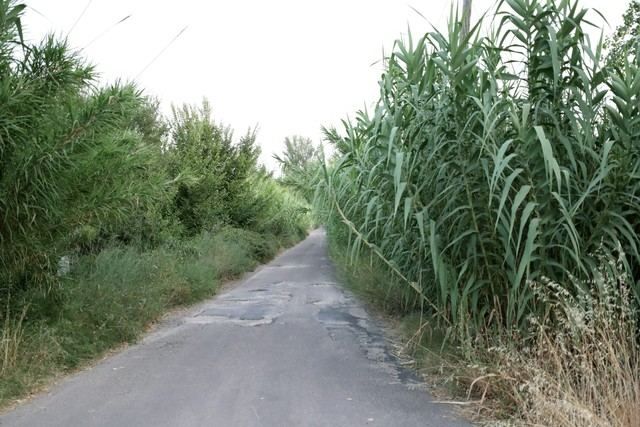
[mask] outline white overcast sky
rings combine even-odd
[[[409,27],[414,35],[422,35],[431,26],[411,8],[417,9],[433,24],[441,28],[445,25],[452,0],[325,0],[321,1],[293,0],[174,1],[142,0],[23,0],[28,6],[23,22],[26,37],[35,40],[50,32],[68,37],[72,46],[78,49],[96,66],[104,81],[135,80],[146,93],[160,97],[165,112],[172,103],[199,103],[205,96],[211,102],[215,119],[231,126],[238,135],[255,125],[259,126],[258,140],[263,150],[262,160],[272,168],[271,154],[282,150],[284,136],[298,134],[321,140],[321,125],[339,125],[339,120],[376,100],[377,80],[382,70],[380,64],[372,66]],[[612,28],[604,27],[607,35],[620,21],[629,0],[582,0],[582,6],[599,8]],[[492,6],[495,0],[473,0],[473,19]],[[143,74],[139,74],[185,25],[186,30]],[[111,27],[127,15],[132,17],[118,25]]]

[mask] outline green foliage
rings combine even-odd
[[[291,191],[267,175],[259,175],[254,177],[250,183],[250,187],[253,192],[253,202],[252,207],[254,222],[250,227],[261,233],[271,233],[292,243],[305,236],[310,226],[309,209],[308,203],[296,193]]]
[[[20,19],[25,6],[0,0],[0,304],[7,309],[0,312],[0,401],[26,392],[52,374],[78,365],[118,344],[136,339],[148,324],[172,306],[190,303],[212,294],[219,281],[234,277],[273,256],[282,245],[290,245],[304,236],[308,228],[308,203],[277,182],[259,166],[255,130],[234,141],[231,129],[214,123],[209,105],[176,107],[169,121],[160,114],[158,101],[144,95],[132,83],[98,87],[94,69],[64,42],[50,35],[38,44],[24,44]]]
[[[214,230],[224,225],[248,228],[262,227],[260,231],[275,234],[299,235],[301,215],[293,216],[292,221],[268,231],[263,211],[274,212],[275,206],[284,211],[282,198],[271,201],[250,185],[255,180],[272,180],[257,165],[256,131],[250,131],[235,143],[230,129],[212,122],[210,106],[205,101],[200,108],[185,105],[174,109],[172,119],[166,122],[159,112],[158,101],[144,96],[130,83],[97,88],[94,70],[64,42],[49,36],[39,44],[26,45],[22,42],[20,15],[25,7],[3,0],[0,4],[0,169],[0,286],[4,297],[11,291],[42,285],[49,292],[59,283],[56,273],[59,256],[96,253],[113,241],[151,249],[164,241]]]
[[[334,144],[340,156],[327,170],[316,197],[320,208],[330,208],[326,221],[333,238],[348,245],[352,259],[364,254],[385,265],[413,295],[414,306],[428,309],[444,323],[455,325],[458,336],[467,336],[485,325],[524,327],[530,314],[543,314],[547,308],[535,295],[529,284],[544,277],[566,284],[572,276],[588,278],[597,266],[592,254],[602,252],[614,258],[621,246],[626,254],[626,268],[637,271],[639,264],[639,153],[635,143],[640,137],[640,70],[635,57],[624,57],[622,67],[614,68],[603,59],[602,44],[590,45],[583,30],[587,13],[573,1],[541,2],[530,0],[509,0],[499,3],[490,37],[479,36],[480,22],[463,38],[458,17],[452,17],[447,33],[432,32],[417,40],[397,41],[394,53],[386,61],[386,70],[380,82],[380,99],[373,113],[360,112],[354,122],[346,122],[343,136],[330,128],[325,137]]]
[[[607,59],[613,66],[620,67],[624,66],[625,59],[632,55],[637,59],[639,57],[638,52],[640,48],[640,1],[636,0],[632,0],[629,5],[623,16],[623,23],[617,28],[613,35],[606,40],[605,45],[608,51]]]
[[[290,172],[298,171],[307,169],[312,162],[317,159],[317,149],[310,138],[295,135],[290,137],[286,137],[284,141],[285,145],[285,149],[282,156],[275,155],[273,156],[280,164],[284,175]]]
[[[176,216],[187,232],[191,234],[214,229],[222,224],[227,224],[277,236],[293,236],[297,239],[306,233],[308,208],[306,203],[275,182],[271,175],[257,165],[259,150],[256,144],[256,132],[250,131],[235,143],[230,129],[214,123],[209,105],[205,100],[199,109],[186,105],[179,109],[174,108],[171,126],[171,139],[166,148],[166,154],[169,174],[177,180],[181,180],[174,202],[173,208]]]
[[[131,85],[117,85],[100,89],[93,89],[94,70],[64,43],[50,36],[38,45],[21,45],[19,19],[21,7],[5,1],[0,6],[1,13],[8,16],[0,30],[0,173],[0,282],[24,287],[28,283],[52,284],[55,280],[52,274],[59,253],[77,245],[94,245],[96,238],[117,234],[127,229],[134,217],[147,217],[166,196],[162,174],[153,165],[162,147],[147,139],[148,135],[135,125],[135,116],[148,107],[146,99]]]
[[[355,262],[350,256],[348,249],[332,235],[329,250],[330,254],[336,265],[341,282],[347,285],[349,289],[378,309],[387,314],[394,315],[402,315],[408,312],[413,312],[415,296],[411,289],[404,287],[397,277],[393,275],[380,263],[375,259],[375,255],[371,253],[365,253]],[[331,229],[335,233],[335,225]]]
[[[223,223],[228,223],[238,226],[246,226],[251,217],[243,209],[250,192],[246,182],[256,170],[259,150],[256,144],[256,131],[249,132],[235,144],[230,129],[213,123],[209,103],[205,100],[200,108],[187,105],[173,109],[173,118],[171,122],[171,141],[166,145],[169,173],[176,178],[183,176],[183,181],[179,185],[174,207],[176,214],[188,233],[195,234]]]
[[[281,155],[273,155],[274,159],[279,163],[282,175],[279,181],[285,186],[292,189],[300,194],[310,203],[313,199],[314,190],[320,178],[322,155],[322,148],[315,146],[310,138],[295,135],[284,139],[285,149]]]

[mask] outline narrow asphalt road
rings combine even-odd
[[[389,350],[378,324],[351,295],[339,286],[327,252],[325,234],[315,230],[306,240],[263,267],[233,288],[179,316],[175,316],[139,343],[87,370],[69,377],[44,394],[0,417],[0,426],[218,426],[225,427],[346,426],[469,426],[448,412],[449,408],[433,403],[418,378],[401,366]]]

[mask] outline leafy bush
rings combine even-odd
[[[167,197],[162,175],[155,166],[161,147],[151,143],[135,124],[134,116],[147,106],[147,100],[131,85],[118,85],[94,90],[95,71],[64,43],[49,36],[41,44],[22,45],[19,18],[23,7],[4,0],[0,6],[0,77],[0,280],[5,286],[25,288],[32,285],[52,284],[59,254],[77,246],[93,246],[99,238],[124,232],[133,218],[150,218],[157,205]]]

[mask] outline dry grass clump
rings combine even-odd
[[[9,310],[6,312],[0,333],[0,376],[15,365],[18,357],[18,351],[23,338],[23,329],[22,325],[26,312],[26,307],[20,316],[16,318],[9,315]]]
[[[546,314],[529,318],[529,331],[486,329],[471,339],[456,346],[447,338],[449,334],[418,316],[407,316],[403,322],[403,329],[409,339],[406,348],[415,357],[420,370],[434,386],[437,402],[461,408],[471,418],[489,426],[610,427],[640,427],[640,340],[637,309],[633,304],[629,287],[632,283],[623,265],[624,253],[619,249],[617,261],[600,254],[595,256],[599,264],[588,281],[572,278],[570,283],[562,285],[547,278],[531,284],[541,304],[547,306]]]
[[[480,419],[507,419],[499,425],[522,425],[568,427],[637,427],[640,423],[640,348],[638,337],[637,315],[632,307],[629,288],[630,279],[622,267],[623,254],[617,262],[608,261],[601,257],[601,264],[589,282],[574,281],[575,294],[568,291],[570,287],[561,285],[548,279],[532,284],[543,302],[549,306],[545,318],[531,318],[530,339],[516,333],[502,333],[498,339],[490,335],[477,339],[468,357],[455,368],[457,381],[466,385],[466,400],[457,403],[471,405]],[[470,359],[479,363],[469,363]],[[488,425],[497,425],[495,421]]]
[[[632,312],[628,287],[630,280],[619,260],[617,265],[611,261],[599,268],[591,281],[583,286],[577,285],[577,296],[570,295],[564,287],[550,281],[543,283],[544,292],[551,298],[552,316],[545,322],[533,322],[536,333],[536,344],[531,353],[518,353],[515,366],[521,369],[527,380],[518,386],[519,411],[524,421],[534,425],[585,427],[633,427],[640,425],[640,348],[638,344],[637,314]]]

